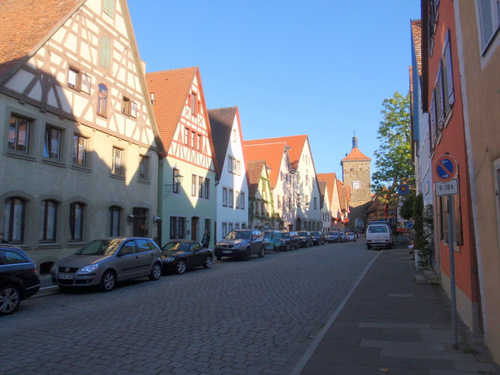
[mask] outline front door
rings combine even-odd
[[[146,222],[147,217],[148,209],[139,207],[133,207],[133,231],[132,236],[137,237],[148,237],[147,220]]]
[[[198,230],[199,218],[197,217],[192,217],[191,220],[191,240],[196,241],[198,241],[197,234],[198,234]]]

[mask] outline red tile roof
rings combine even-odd
[[[229,108],[210,109],[208,112],[212,134],[212,139],[215,151],[215,156],[217,160],[217,164],[222,167],[226,158],[226,154],[228,150],[230,139],[231,141],[232,130],[235,119],[238,115],[238,107],[227,107]],[[215,178],[219,181],[221,171],[219,170]],[[241,129],[239,129],[239,134],[241,134]]]
[[[286,143],[282,141],[276,141],[268,139],[269,140],[247,141],[243,141],[243,149],[245,161],[247,164],[247,168],[249,162],[259,160],[265,160],[268,166],[270,167],[269,176],[271,183],[271,188],[275,188],[278,180],[283,154],[286,150]]]
[[[168,151],[187,99],[196,75],[199,71],[198,67],[192,67],[148,73],[146,75],[146,82],[148,86],[149,93],[154,93],[154,103],[153,108],[160,135],[166,150]]]
[[[412,19],[411,24],[415,53],[417,61],[419,76],[422,76],[422,56],[421,52],[422,46],[421,40],[422,34],[422,24],[421,20],[413,20]]]
[[[27,56],[30,52],[34,53],[36,48],[50,36],[56,29],[54,28],[64,21],[80,6],[86,1],[84,0],[0,0],[0,76],[16,65],[23,57]]]
[[[353,147],[348,155],[340,161],[371,161],[371,158],[368,157],[361,152],[358,147]]]
[[[256,194],[262,175],[266,173],[262,171],[267,167],[265,160],[257,160],[255,161],[250,161],[246,163],[246,169],[249,188],[249,196],[253,198]]]
[[[307,135],[298,135],[296,136],[292,136],[272,138],[262,139],[248,141],[244,142],[249,145],[263,144],[281,143],[285,143],[290,148],[289,152],[290,162],[293,168],[296,169],[306,143],[307,139],[308,139]]]

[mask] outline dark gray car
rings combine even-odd
[[[148,277],[152,280],[157,280],[161,277],[162,269],[161,250],[152,239],[140,237],[125,238],[98,239],[87,244],[72,255],[58,261],[51,270],[52,281],[62,288],[75,287],[98,286],[101,291],[111,291],[118,282],[135,278]]]
[[[265,250],[264,241],[260,230],[250,229],[238,229],[232,231],[222,240],[216,243],[214,251],[217,259],[219,260],[223,257],[237,257],[242,258],[247,261],[252,254],[256,254],[260,257],[265,256]]]

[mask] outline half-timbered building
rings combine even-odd
[[[42,273],[47,272],[54,261],[70,253],[87,241],[97,237],[130,235],[157,236],[153,218],[157,216],[157,177],[158,173],[157,132],[148,96],[144,76],[126,0],[4,0],[0,5],[0,225],[9,241],[29,251]]]
[[[199,67],[186,68],[147,73],[146,77],[149,93],[165,152],[159,168],[159,215],[158,220],[161,224],[161,244],[165,243],[172,239],[189,239],[201,241],[204,232],[208,231],[211,236],[211,243],[213,243],[216,208],[215,184],[216,164],[211,131]]]

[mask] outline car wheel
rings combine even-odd
[[[217,260],[221,260],[223,258],[220,256],[216,256],[216,257]]]
[[[116,282],[116,276],[114,272],[110,270],[107,270],[103,275],[101,279],[100,286],[100,290],[104,292],[108,292],[115,288]]]
[[[211,268],[212,264],[212,258],[211,256],[207,256],[206,260],[205,258],[205,263],[203,265],[204,268],[207,269]]]
[[[278,253],[279,251],[279,247],[275,246],[274,249],[275,253]]]
[[[18,307],[20,303],[20,293],[17,287],[10,285],[4,285],[0,290],[0,315],[7,315],[13,313]]]
[[[152,268],[150,276],[149,275],[150,280],[154,280],[152,281],[158,280],[160,279],[162,272],[162,268],[160,264],[159,263],[155,263]]]
[[[176,272],[177,274],[181,274],[185,273],[186,269],[187,268],[186,263],[184,259],[180,259],[178,263],[177,262]]]
[[[243,256],[243,260],[248,261],[250,257],[250,249],[247,248]]]

